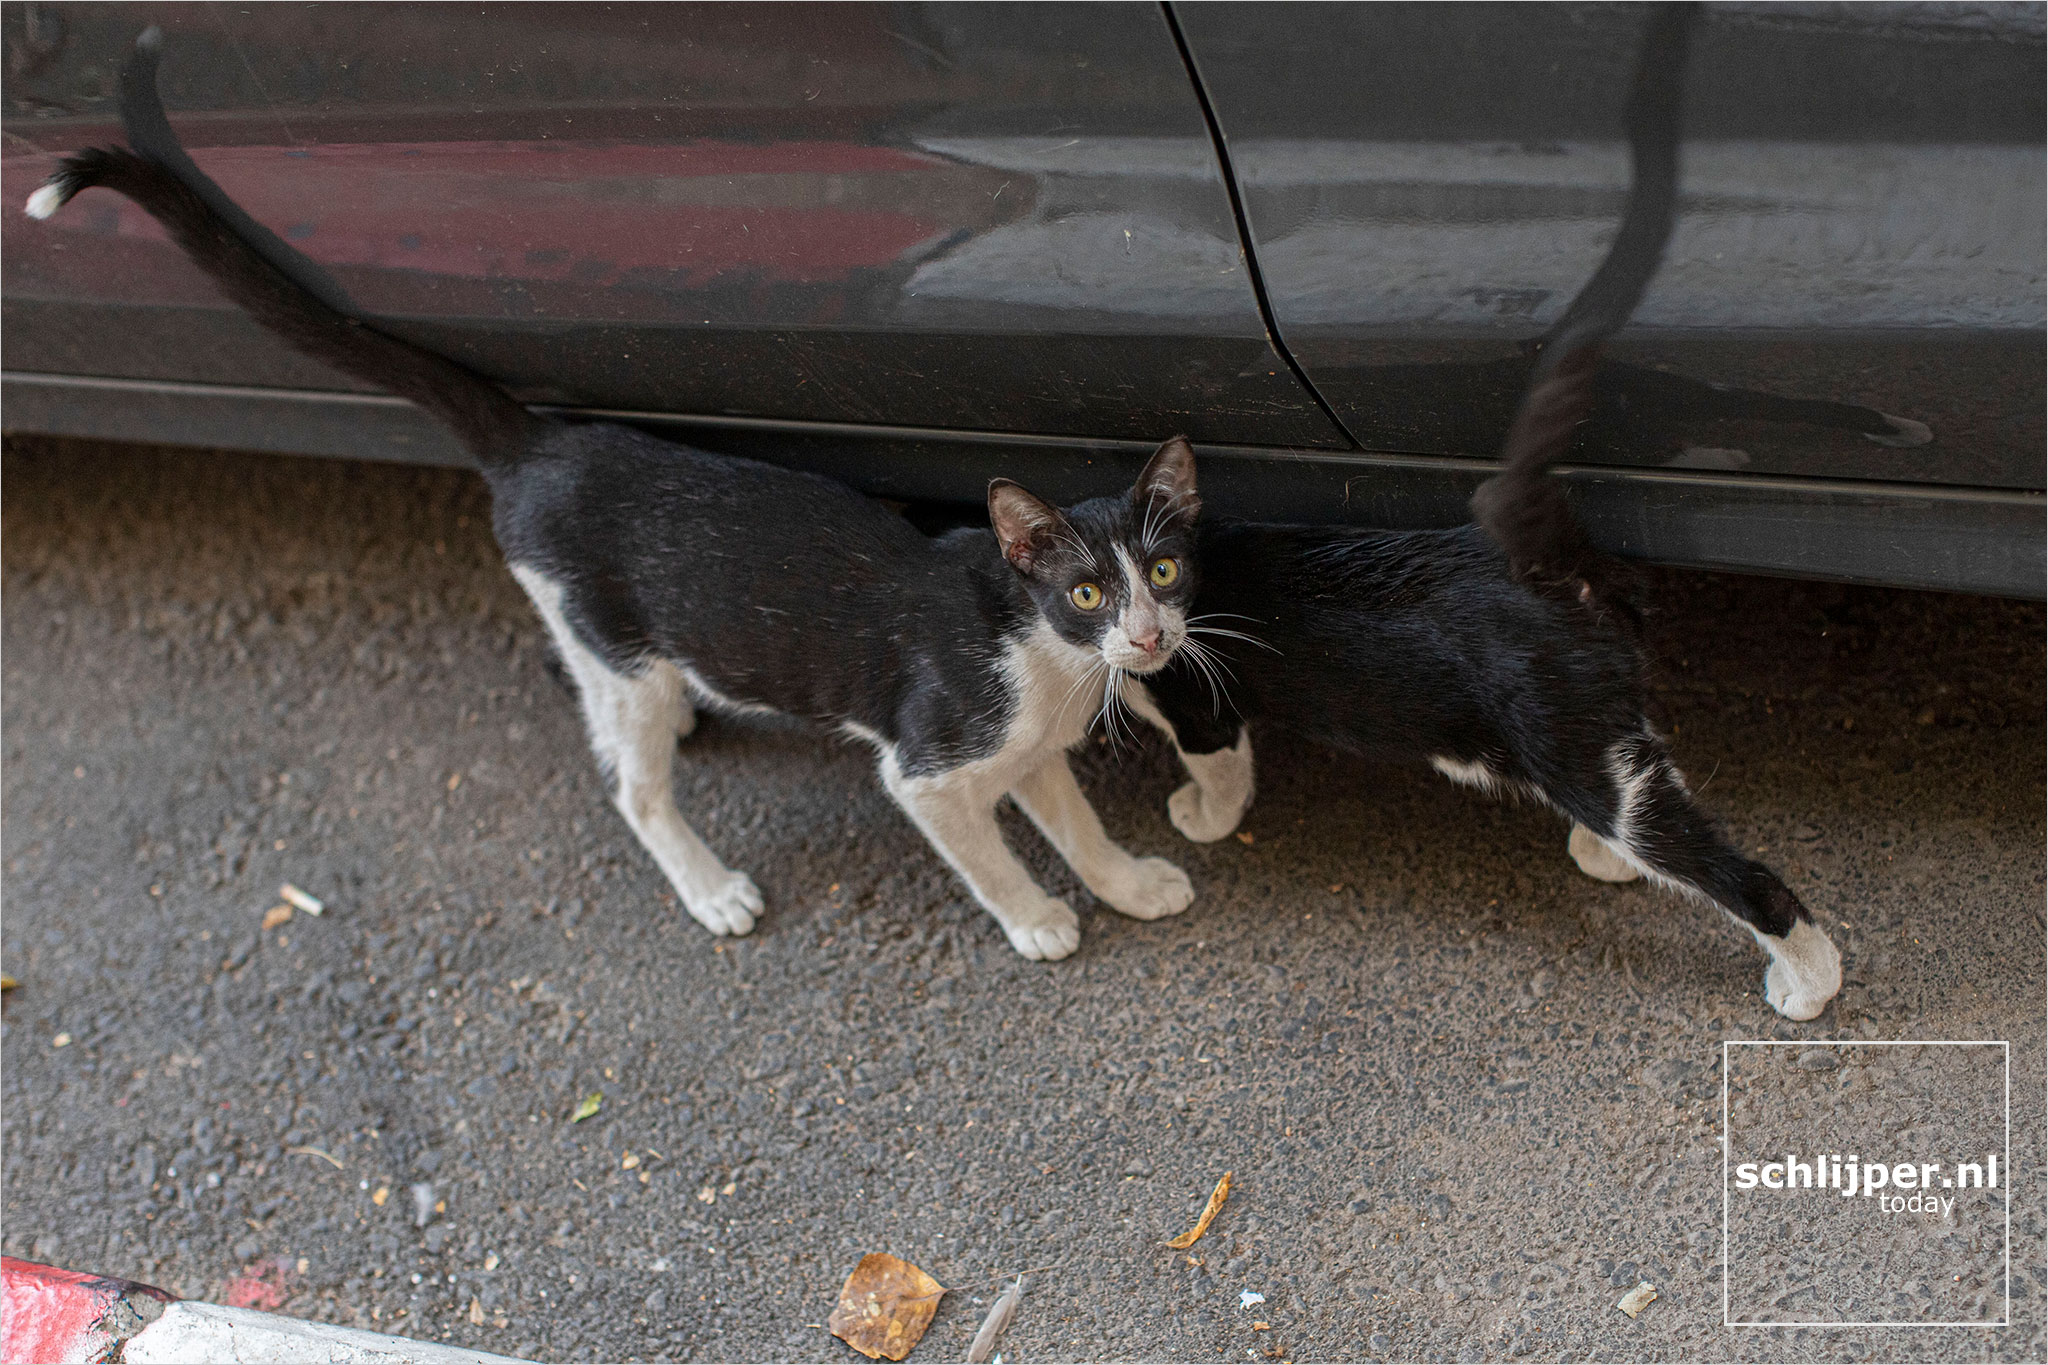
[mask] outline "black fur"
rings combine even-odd
[[[1387,758],[1482,766],[1508,791],[1532,795],[1604,838],[1618,838],[1624,777],[1641,782],[1627,844],[1654,873],[1705,898],[1766,933],[1782,938],[1807,912],[1775,876],[1731,847],[1690,795],[1645,716],[1643,662],[1627,625],[1516,579],[1502,551],[1478,528],[1400,533],[1204,522],[1197,549],[1206,574],[1190,629],[1218,657],[1213,678],[1184,653],[1145,683],[1186,753],[1207,755],[1236,743],[1243,725],[1288,732],[1338,750]]]

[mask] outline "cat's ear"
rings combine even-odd
[[[1058,511],[1011,480],[999,478],[990,482],[987,498],[991,524],[997,535],[1005,558],[1021,572],[1029,573],[1039,558],[1043,556],[1064,524],[1064,519]]]
[[[1194,453],[1185,436],[1174,436],[1159,446],[1140,474],[1132,490],[1132,501],[1141,511],[1161,503],[1168,518],[1193,518],[1200,510],[1200,498],[1197,490]]]

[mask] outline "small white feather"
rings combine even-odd
[[[1024,1277],[1020,1276],[996,1300],[972,1341],[965,1358],[969,1365],[977,1365],[988,1360],[995,1343],[1012,1320],[1022,1291]]]
[[[32,193],[26,202],[25,211],[30,217],[40,220],[47,220],[66,202],[60,188],[54,184],[45,184]]]

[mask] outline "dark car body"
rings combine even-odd
[[[205,5],[5,5],[5,194],[18,205],[61,153],[118,138],[113,79],[137,31],[165,28],[164,101],[199,165],[390,329],[459,358],[538,404],[625,417],[698,444],[824,470],[891,498],[975,501],[996,472],[1060,498],[1112,487],[1164,435],[1197,441],[1210,505],[1239,515],[1404,526],[1456,524],[1504,433],[1535,340],[1598,264],[1627,192],[1621,109],[1645,12],[1631,5]],[[2040,5],[1709,5],[1688,72],[1683,201],[1667,262],[1612,356],[1567,477],[1596,537],[1614,550],[1663,562],[2037,596],[2044,588],[2043,16]],[[285,351],[221,299],[132,204],[88,193],[47,224],[4,216],[4,418],[7,429],[373,458],[458,462],[455,445],[409,408]]]

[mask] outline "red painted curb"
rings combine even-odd
[[[163,1305],[176,1301],[177,1297],[154,1287],[119,1279],[73,1272],[7,1257],[0,1259],[0,1305],[4,1305],[4,1326],[0,1326],[0,1360],[7,1365],[64,1365],[105,1361],[117,1356],[122,1345],[162,1312]]]

